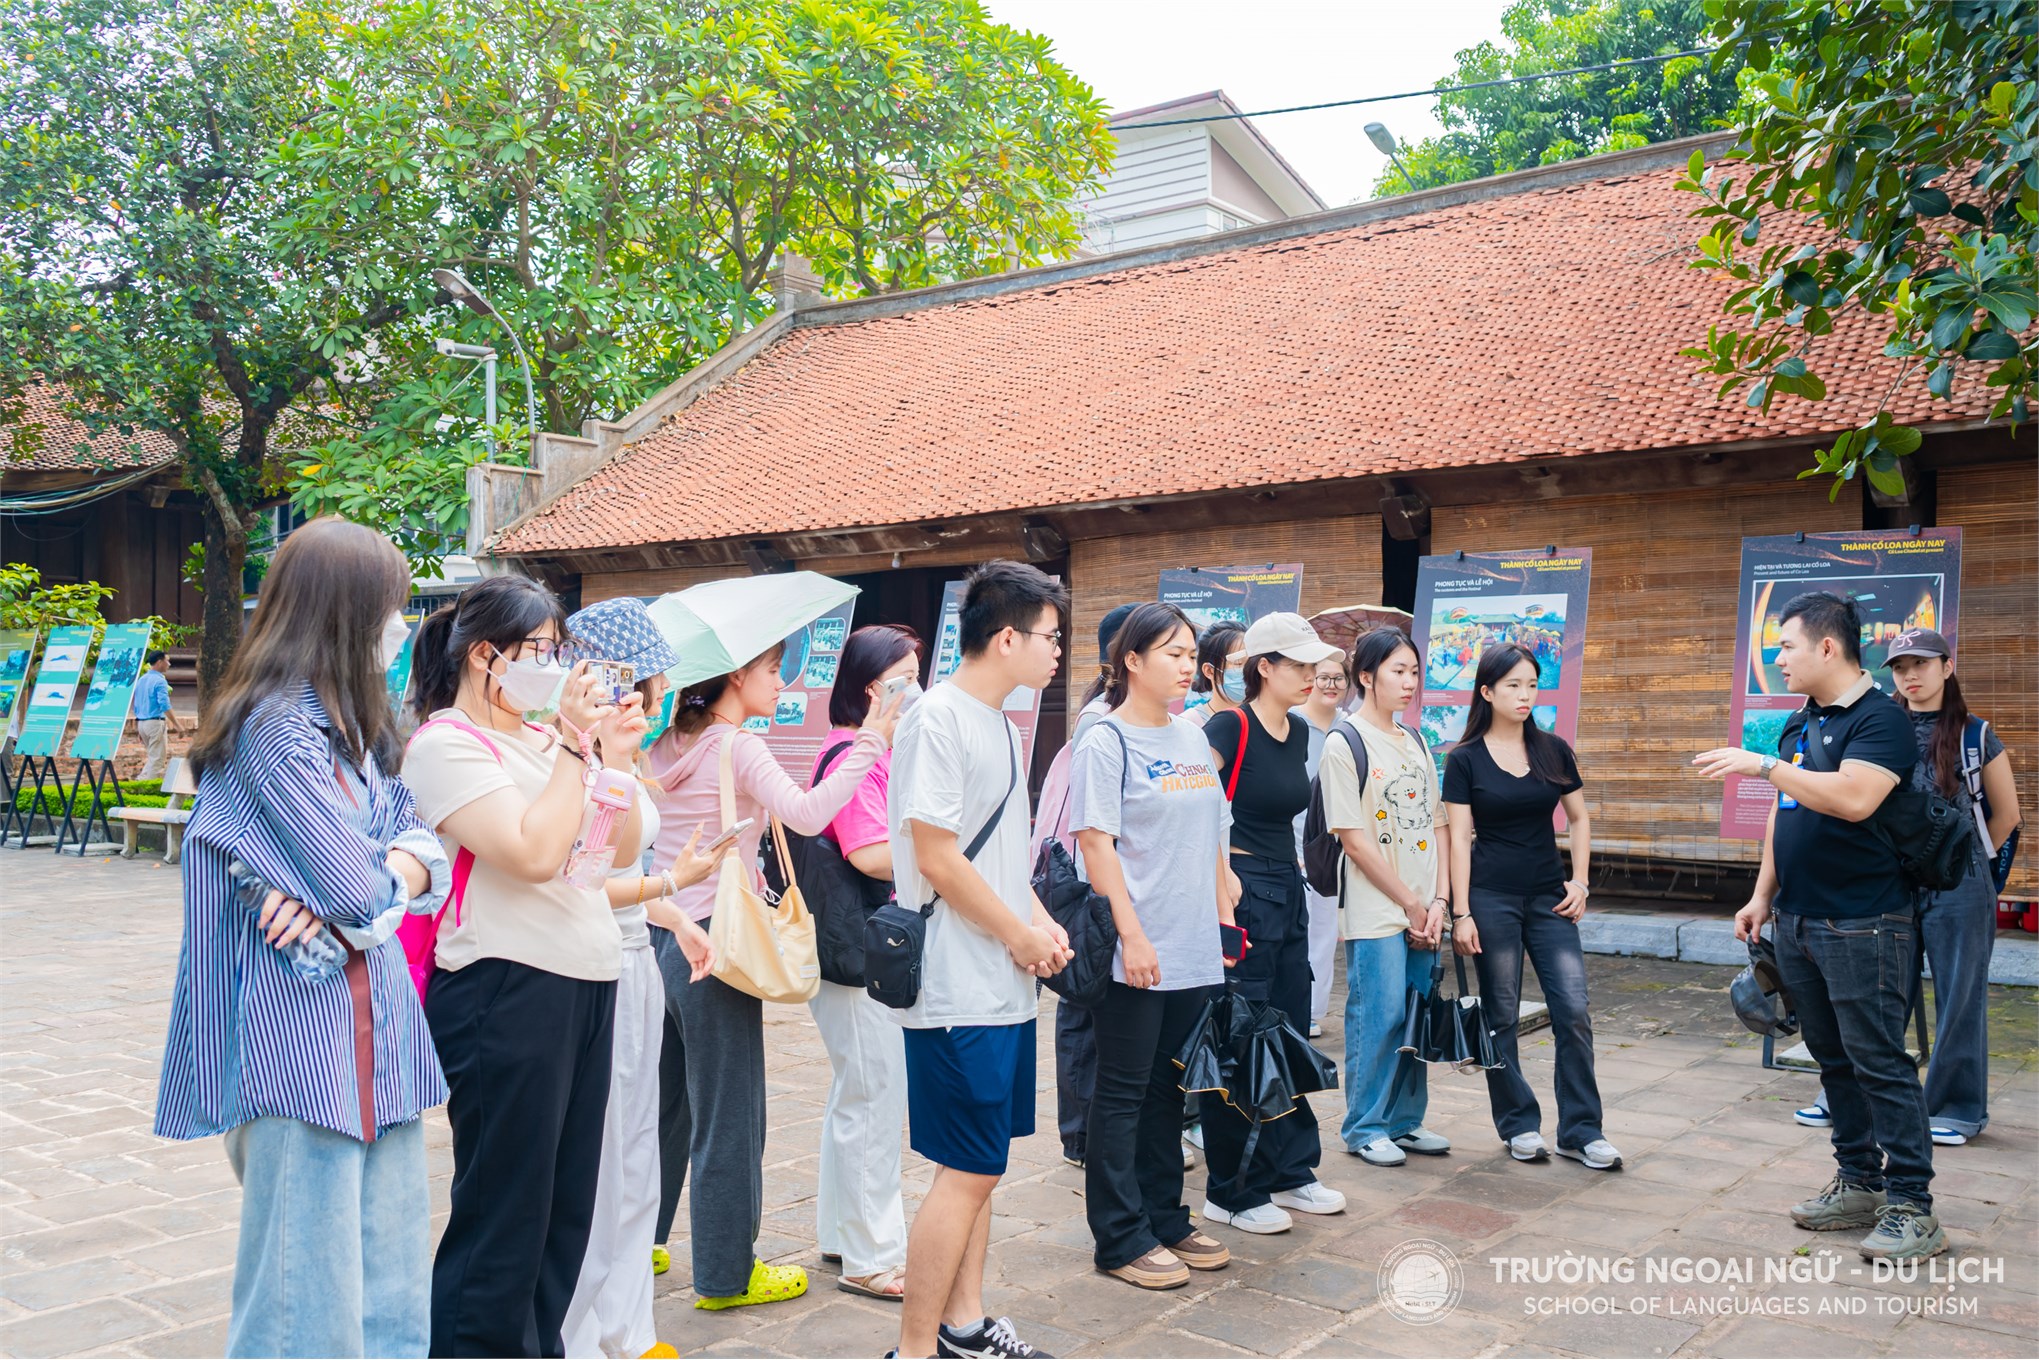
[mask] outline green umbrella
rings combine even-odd
[[[665,674],[675,688],[734,671],[855,597],[859,588],[815,572],[803,571],[727,579],[706,583],[660,597],[647,607],[651,619],[681,660]]]

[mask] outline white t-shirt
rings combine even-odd
[[[614,981],[621,971],[621,931],[603,890],[577,888],[556,874],[539,884],[528,882],[476,858],[466,887],[457,924],[452,910],[441,919],[435,953],[437,966],[455,972],[484,957],[505,959],[560,976],[589,981]],[[450,863],[457,861],[461,845],[440,826],[461,808],[500,789],[514,789],[526,803],[537,800],[549,783],[557,759],[558,735],[545,729],[546,744],[539,748],[511,733],[486,733],[500,759],[464,728],[439,720],[419,729],[406,755],[401,777],[412,791],[420,818],[438,833]],[[618,861],[634,862],[642,850],[642,843],[618,845]],[[459,711],[448,709],[430,716],[473,726]],[[640,790],[640,809],[649,803]]]
[[[1021,747],[1018,731],[999,709],[984,704],[953,683],[941,683],[919,700],[902,721],[894,744],[888,814],[896,893],[902,906],[923,904],[933,891],[918,874],[909,822],[954,832],[965,851],[1004,799],[1004,816],[972,864],[1018,921],[1031,921],[1033,913],[1028,856],[1028,795],[1023,772],[1013,778]],[[1033,977],[1016,966],[1002,941],[936,898],[927,927],[920,996],[913,1007],[889,1012],[906,1028],[936,1028],[960,1025],[1009,1025],[1033,1019],[1038,1011]]]

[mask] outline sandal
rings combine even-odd
[[[893,1267],[861,1277],[843,1276],[839,1279],[837,1287],[843,1291],[894,1303],[900,1302],[903,1297],[904,1272],[903,1267]]]
[[[736,1307],[790,1300],[806,1294],[808,1283],[806,1272],[799,1266],[772,1266],[756,1260],[746,1291],[740,1295],[697,1298],[695,1309],[713,1311]]]

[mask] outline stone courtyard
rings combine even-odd
[[[2039,1095],[2032,991],[1993,992],[1993,1124],[1977,1143],[1940,1151],[1934,1192],[1954,1250],[1916,1280],[1880,1280],[1853,1254],[1851,1238],[1799,1233],[1782,1211],[1830,1176],[1826,1135],[1789,1117],[1815,1093],[1810,1075],[1762,1068],[1759,1044],[1727,1010],[1728,968],[1590,955],[1600,1085],[1627,1170],[1598,1174],[1568,1161],[1515,1165],[1493,1137],[1479,1080],[1434,1073],[1430,1125],[1456,1142],[1454,1154],[1377,1170],[1339,1152],[1337,1098],[1316,1099],[1327,1151],[1321,1179],[1349,1196],[1349,1211],[1267,1238],[1217,1228],[1236,1264],[1168,1294],[1146,1294],[1093,1272],[1078,1170],[1063,1164],[1054,1132],[1052,1046],[1041,1044],[1039,1133],[1021,1143],[997,1200],[987,1302],[1041,1349],[1063,1356],[1431,1356],[1435,1355],[1846,1356],[2028,1356],[2039,1352]],[[149,1126],[181,925],[174,866],[0,849],[0,1354],[219,1355],[224,1348],[239,1195],[217,1139],[179,1145],[152,1137]],[[829,1069],[804,1008],[768,1008],[772,1116],[762,1256],[808,1267],[810,1294],[789,1304],[708,1314],[692,1309],[683,1234],[657,1292],[660,1337],[689,1355],[878,1356],[896,1341],[896,1308],[841,1293],[812,1243],[815,1152]],[[1458,1292],[1441,1307],[1380,1289],[1381,1263],[1399,1248],[1442,1260]],[[452,1160],[443,1117],[430,1120],[435,1224],[443,1220]],[[1548,1035],[1530,1035],[1524,1053],[1550,1122]],[[1322,1045],[1339,1055],[1342,976]],[[931,1172],[909,1155],[909,1214]],[[1200,1206],[1201,1170],[1191,1174],[1191,1207]]]

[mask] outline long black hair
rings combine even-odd
[[[1945,678],[1940,714],[1926,754],[1932,778],[1946,798],[1956,798],[1964,781],[1963,764],[1963,738],[1970,714],[1957,677],[1951,671]]]
[[[1348,680],[1363,703],[1372,689],[1371,682],[1379,668],[1405,647],[1420,658],[1411,639],[1400,627],[1384,626],[1366,631],[1355,641],[1348,662]]]
[[[1483,650],[1476,672],[1474,689],[1460,746],[1482,739],[1492,726],[1493,708],[1484,691],[1497,685],[1518,666],[1524,664],[1541,673],[1536,657],[1525,648],[1515,644],[1498,644]],[[1533,713],[1531,719],[1524,724],[1524,743],[1531,771],[1539,779],[1556,784],[1570,783],[1571,749],[1563,739],[1541,728],[1535,721]]]
[[[1144,653],[1173,635],[1178,629],[1188,629],[1194,640],[1195,629],[1181,609],[1171,604],[1149,601],[1136,606],[1119,627],[1112,640],[1105,668],[1103,693],[1109,706],[1115,709],[1126,703],[1130,678],[1126,663],[1128,656]]]
[[[195,771],[231,762],[244,722],[258,705],[272,696],[288,696],[309,681],[346,754],[358,767],[371,751],[384,768],[394,770],[397,756],[394,718],[376,648],[384,625],[408,598],[411,577],[402,553],[380,532],[328,515],[294,530],[272,560],[252,619],[205,713],[189,756]]]
[[[453,603],[441,607],[422,623],[414,645],[415,708],[420,720],[455,703],[467,658],[474,646],[484,643],[505,654],[551,621],[563,643],[567,636],[567,613],[558,597],[538,580],[516,575],[491,576],[467,588]]]

